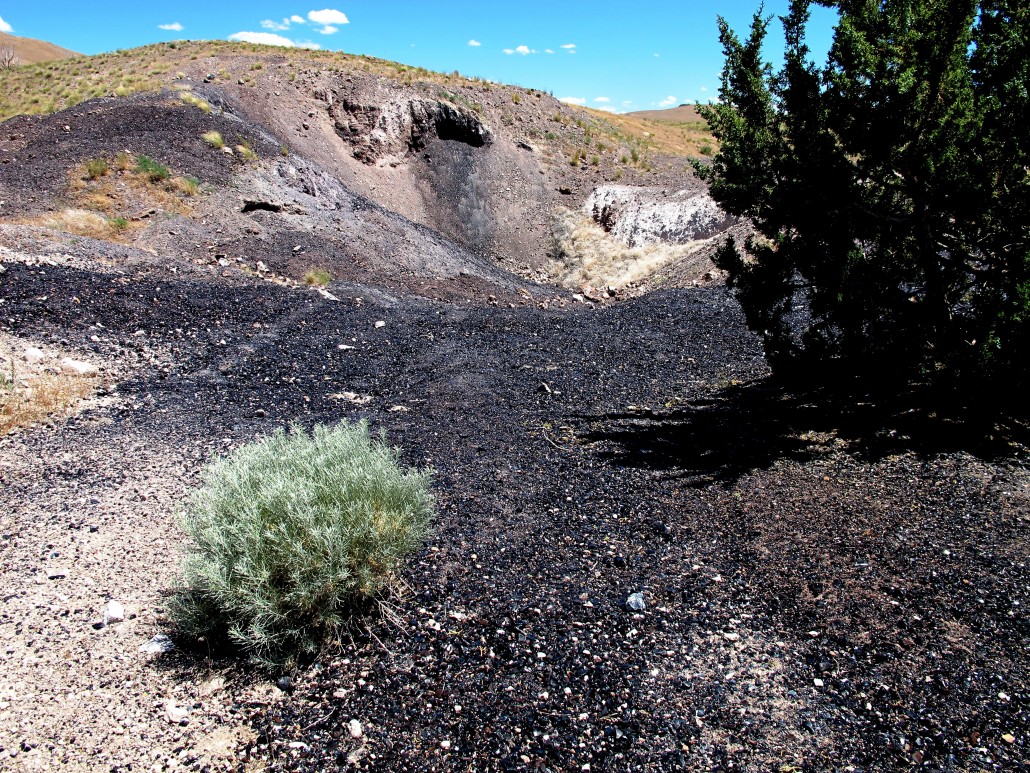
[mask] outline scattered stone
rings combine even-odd
[[[167,721],[172,724],[183,725],[188,724],[189,718],[189,711],[185,708],[178,706],[174,699],[169,699],[165,705],[165,713]]]
[[[1001,737],[1005,742],[1009,744],[1013,744],[1016,742],[1016,738],[1013,734],[1009,733],[1004,733]]]
[[[104,627],[113,623],[122,622],[125,618],[125,611],[123,605],[114,599],[108,601],[105,607],[103,615],[103,621]]]
[[[441,748],[445,750],[449,750],[451,747],[451,742],[448,740],[443,740],[440,744]]]
[[[823,680],[819,678],[815,678],[813,681],[814,686],[819,687],[823,687],[824,685],[824,680]]]
[[[379,320],[381,321],[376,321],[374,326],[376,329],[380,329],[386,326],[386,322]]]
[[[47,569],[47,579],[51,580],[66,579],[67,574],[66,570],[62,568],[52,567]]]
[[[30,364],[37,364],[46,358],[46,355],[44,351],[36,347],[27,347],[24,352],[23,356],[24,360]]]
[[[139,647],[139,652],[147,654],[161,654],[169,652],[175,649],[175,645],[166,634],[157,634],[149,640]]]
[[[723,638],[727,641],[731,642],[735,642],[739,641],[741,637],[738,633],[732,632],[723,632]]]
[[[356,739],[362,737],[363,733],[363,729],[361,723],[356,719],[351,719],[348,724],[348,728],[351,736]]]
[[[277,688],[284,692],[289,693],[292,691],[294,686],[291,678],[287,676],[283,676],[276,680],[275,684]]]
[[[64,372],[76,375],[91,375],[97,373],[99,369],[95,365],[70,358],[62,358],[61,363]]]
[[[642,592],[634,592],[626,599],[626,606],[633,611],[644,611],[646,608],[646,603]]]

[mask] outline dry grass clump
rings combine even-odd
[[[182,101],[195,107],[208,114],[212,112],[212,106],[204,99],[195,95],[189,91],[182,91],[179,96]]]
[[[225,142],[220,132],[216,130],[212,130],[201,135],[201,138],[211,147],[215,149],[221,149],[225,146]]]
[[[632,285],[653,276],[672,263],[688,260],[709,243],[706,239],[685,244],[658,244],[639,247],[631,247],[611,236],[586,214],[567,210],[557,216],[552,227],[556,258],[548,268],[548,273],[566,286],[577,287],[587,284],[595,286],[610,286],[617,289]],[[699,258],[697,262],[699,276],[711,267],[708,260]]]
[[[332,278],[328,271],[320,267],[315,267],[306,272],[304,276],[305,285],[316,287],[323,287],[329,284]]]
[[[94,158],[74,167],[68,174],[68,191],[74,205],[51,215],[19,220],[23,224],[40,225],[80,236],[121,242],[144,226],[143,217],[153,208],[187,215],[191,209],[190,200],[200,194],[200,181],[188,176],[175,176],[167,166],[145,155],[134,156],[122,151],[114,159]]]
[[[246,162],[254,162],[258,160],[258,155],[247,143],[242,143],[235,146],[236,153]]]
[[[47,372],[33,372],[16,366],[13,349],[0,341],[0,368],[0,435],[9,433],[17,428],[30,426],[57,415],[62,415],[83,399],[91,395],[97,384],[96,376]]]

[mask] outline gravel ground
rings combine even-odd
[[[11,338],[104,364],[110,377],[106,395],[69,420],[0,439],[3,598],[0,697],[0,764],[25,769],[158,769],[587,770],[1013,770],[1025,767],[1027,735],[1027,524],[1030,488],[1021,455],[993,444],[970,445],[958,426],[857,409],[831,411],[776,389],[731,297],[723,288],[660,292],[608,307],[510,308],[379,294],[373,288],[330,286],[338,300],[181,260],[149,267],[120,259],[32,262],[7,251],[0,327]],[[412,560],[391,614],[357,620],[349,640],[292,674],[267,674],[185,645],[165,654],[142,654],[140,646],[169,631],[162,607],[175,582],[181,538],[173,517],[205,460],[280,426],[362,418],[385,430],[407,463],[434,466],[439,513],[427,546]],[[112,598],[124,607],[124,620],[99,626]]]

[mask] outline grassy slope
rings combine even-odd
[[[254,82],[254,73],[267,60],[286,61],[299,68],[347,71],[361,70],[394,79],[406,85],[419,81],[451,86],[486,82],[466,78],[457,72],[446,74],[379,59],[336,52],[281,48],[217,41],[156,44],[134,49],[23,66],[0,72],[0,121],[21,114],[50,114],[93,98],[159,90],[172,85],[192,63],[203,58],[220,57],[224,60],[209,62],[210,72],[216,80]],[[581,126],[591,125],[598,135],[607,135],[609,145],[622,141],[649,151],[670,155],[695,156],[711,139],[703,125],[685,126],[669,125],[649,120],[582,109]]]

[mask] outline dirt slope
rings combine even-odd
[[[52,61],[81,56],[77,53],[45,41],[12,35],[7,33],[0,32],[0,49],[9,48],[17,57],[17,65]]]

